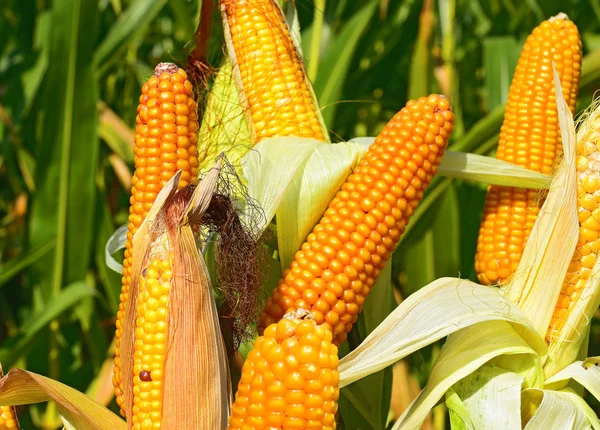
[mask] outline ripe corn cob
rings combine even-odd
[[[296,135],[326,141],[326,134],[317,114],[317,109],[311,87],[305,72],[302,60],[295,46],[281,10],[276,0],[221,0],[221,5],[230,57],[237,75],[244,105],[248,108],[254,137],[256,143],[267,137]]]
[[[578,212],[579,226],[579,239],[565,278],[559,298],[556,305],[546,337],[547,342],[551,342],[558,337],[570,313],[574,311],[583,312],[576,309],[588,280],[592,275],[592,271],[596,263],[600,249],[600,208],[598,204],[600,200],[600,122],[595,114],[585,123],[591,123],[591,127],[578,134],[576,166],[577,176]]]
[[[198,114],[191,83],[187,79],[185,71],[170,63],[161,63],[155,69],[154,74],[143,87],[137,111],[134,153],[135,172],[133,177],[127,240],[123,267],[122,290],[116,325],[116,340],[115,365],[113,381],[117,402],[123,414],[123,387],[121,378],[120,343],[125,306],[131,281],[132,251],[132,239],[151,207],[159,191],[178,170],[182,170],[179,187],[183,187],[197,176],[197,148]]]
[[[520,57],[510,88],[498,146],[497,158],[526,168],[547,174],[551,172],[557,155],[561,150],[560,136],[554,91],[552,65],[554,61],[560,78],[565,100],[574,112],[579,83],[582,55],[579,33],[573,22],[564,14],[560,14],[539,25],[527,39]],[[475,266],[480,282],[484,284],[502,283],[513,274],[519,263],[524,247],[543,201],[538,192],[533,190],[491,185],[488,189],[478,240]]]
[[[347,336],[380,272],[396,246],[409,220],[437,169],[454,126],[454,117],[447,99],[438,95],[431,95],[408,103],[386,126],[332,201],[320,222],[308,237],[265,306],[258,328],[263,329],[281,318],[288,309],[297,308],[310,310],[317,324],[328,323],[334,331],[334,342],[339,345]]]
[[[168,325],[168,314],[171,286],[171,259],[156,257],[150,263],[150,267],[142,274],[139,287],[135,338],[134,368],[133,389],[134,399],[132,423],[134,429],[160,429],[162,415],[163,377],[163,369],[165,360]]]
[[[244,364],[228,428],[232,430],[269,428],[270,429],[335,429],[335,416],[339,394],[339,381],[337,347],[332,343],[332,332],[323,325],[316,325],[308,313],[300,310],[288,314],[276,324],[270,325],[258,339]]]
[[[20,428],[14,411],[14,407],[10,406],[0,406],[0,430],[11,430]]]

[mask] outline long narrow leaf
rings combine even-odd
[[[56,402],[60,414],[70,425],[79,430],[105,430],[109,429],[120,430],[127,429],[127,424],[115,414],[92,400],[80,392],[59,382],[34,373],[19,369],[12,369],[0,382],[0,405],[16,405],[37,403],[52,400]]]

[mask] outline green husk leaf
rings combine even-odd
[[[283,198],[286,191],[296,176],[300,174],[312,152],[324,143],[311,139],[288,137],[266,139],[262,141],[242,159],[242,167],[244,176],[248,186],[247,190],[248,196],[258,203],[265,215],[258,228],[263,231],[272,219]]]
[[[521,430],[521,416],[520,412],[521,398],[521,387],[524,381],[523,376],[494,365],[486,364],[467,377],[463,379],[452,387],[461,399],[471,418],[474,428],[480,428],[504,430],[512,429]]]
[[[494,158],[471,153],[445,151],[442,161],[437,171],[438,175],[496,185],[538,189],[548,188],[552,177]],[[369,137],[367,138],[358,138],[352,140],[369,146],[373,142],[375,138]]]
[[[105,261],[107,266],[112,270],[122,275],[123,269],[123,265],[116,260],[113,255],[120,250],[125,248],[126,244],[128,229],[128,225],[126,224],[121,226],[114,232],[106,243],[105,250]]]
[[[568,312],[566,320],[560,330],[553,337],[550,342],[548,360],[545,364],[545,371],[548,378],[579,358],[579,350],[587,345],[590,321],[600,304],[600,260],[597,260],[592,271],[579,295],[572,311]],[[576,143],[577,147],[576,155],[585,153],[591,142],[595,146],[599,138],[596,125],[600,119],[600,100],[596,100],[578,120],[579,126]],[[592,175],[600,179],[600,174],[591,163],[585,177]]]
[[[287,189],[276,213],[278,230],[286,233],[278,235],[278,246],[282,268],[287,268],[309,233],[322,216],[330,202],[350,174],[352,169],[366,151],[366,146],[353,142],[341,143],[343,144],[325,145],[318,145],[306,161],[302,169],[294,178]]]
[[[538,352],[529,345],[530,337],[527,342],[512,325],[504,321],[487,321],[459,331],[449,336],[438,357],[432,369],[428,384],[394,425],[393,429],[419,429],[427,415],[450,387],[469,375],[491,359],[504,355],[513,356],[515,361],[526,360],[530,368],[538,369],[538,377],[541,381],[541,364]]]
[[[527,411],[535,411],[530,418],[528,414],[524,418],[525,430],[571,429],[600,429],[600,423],[594,413],[581,397],[569,390],[556,391],[536,389],[525,389],[522,394],[523,408]]]
[[[18,405],[44,402],[52,400],[56,402],[59,413],[68,423],[79,430],[102,430],[109,429],[122,430],[127,429],[127,423],[109,410],[95,402],[82,393],[59,382],[34,373],[19,369],[12,369],[5,377],[0,380],[0,405]]]
[[[451,427],[452,430],[475,430],[476,428],[473,424],[468,410],[456,392],[451,388],[446,392],[445,405],[448,409]]]
[[[536,334],[532,325],[517,307],[504,297],[498,289],[484,286],[465,280],[453,278],[441,278],[424,287],[404,300],[357,348],[340,361],[340,387],[347,385],[367,375],[386,367],[417,350],[463,328],[485,321],[502,320],[518,324],[513,330],[518,330],[532,348],[541,355],[547,351],[544,341]]]
[[[248,126],[246,122],[245,113],[239,100],[238,91],[234,80],[232,67],[230,62],[227,58],[219,70],[208,97],[206,108],[198,136],[200,141],[198,145],[199,151],[199,172],[204,172],[213,166],[218,155],[223,151],[230,162],[235,165],[252,147]]]
[[[555,374],[546,381],[544,388],[556,390],[566,387],[570,380],[574,380],[582,386],[600,402],[600,368],[596,365],[586,368],[583,361],[576,361]]]

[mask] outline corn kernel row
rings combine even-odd
[[[135,172],[133,177],[127,240],[123,265],[122,291],[116,325],[116,342],[114,375],[113,380],[117,402],[123,414],[123,386],[121,378],[120,342],[127,299],[132,276],[131,269],[133,260],[132,251],[132,239],[146,216],[159,192],[178,170],[182,170],[179,188],[184,186],[197,177],[198,153],[197,147],[198,119],[197,108],[191,84],[187,78],[185,71],[170,63],[161,63],[156,67],[154,75],[143,86],[137,111],[134,153]]]
[[[244,364],[228,428],[232,430],[253,429],[298,429],[331,430],[335,429],[335,417],[339,392],[339,381],[337,348],[332,342],[332,332],[324,326],[318,326],[311,318],[299,318],[292,312],[277,323],[270,325],[256,341]]]
[[[284,17],[278,3],[273,0],[220,0],[225,22],[230,34],[230,56],[240,76],[243,96],[251,117],[256,143],[267,137],[290,136],[308,137],[323,141],[325,137],[321,124],[318,118],[315,104],[307,79],[302,60],[294,44]]]
[[[447,99],[438,95],[431,95],[408,103],[387,125],[372,145],[331,203],[320,222],[308,237],[265,306],[259,325],[260,330],[279,320],[290,309],[300,308],[310,310],[317,324],[327,323],[333,330],[335,343],[340,344],[347,336],[380,272],[392,253],[440,163],[454,125],[454,117]]]
[[[561,150],[560,136],[554,89],[552,62],[556,65],[560,78],[564,97],[570,108],[574,112],[581,71],[581,42],[577,28],[564,14],[560,14],[539,25],[527,39],[520,57],[510,88],[496,158],[536,171],[547,174],[551,172],[557,156]],[[503,283],[515,272],[531,230],[544,200],[536,190],[491,185],[488,189],[478,240],[475,266],[479,281],[484,284]]]

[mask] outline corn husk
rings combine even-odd
[[[51,401],[55,401],[59,413],[64,422],[79,430],[104,430],[108,429],[123,430],[127,428],[127,424],[120,417],[80,392],[59,382],[32,372],[19,369],[12,369],[5,377],[0,380],[0,405],[30,404]]]
[[[598,259],[575,305],[575,309],[569,313],[563,327],[552,340],[549,347],[548,359],[545,365],[546,376],[550,377],[580,357],[578,353],[582,347],[586,347],[588,342],[590,321],[600,304],[600,259]],[[577,142],[578,148],[577,153],[583,152],[583,146],[586,142],[600,139],[592,126],[600,120],[600,99],[591,105],[588,113],[583,116],[584,120],[580,122],[579,128],[577,132]],[[600,172],[595,173],[600,177]]]
[[[176,190],[178,175],[173,178],[160,193],[152,209],[133,240],[134,254],[143,257],[134,260],[132,269],[133,277],[126,308],[121,346],[122,377],[124,384],[125,412],[131,424],[133,400],[133,349],[139,277],[150,256],[174,254],[172,273],[167,351],[164,368],[162,429],[199,428],[224,429],[227,425],[231,402],[231,386],[226,353],[218,322],[218,316],[206,267],[195,240],[192,227],[205,211],[211,199],[219,177],[220,164],[208,173],[195,190],[174,234],[167,232],[165,226],[156,222],[158,213]]]
[[[525,377],[495,365],[486,364],[473,373],[470,377],[463,379],[453,386],[451,390],[462,404],[473,428],[485,428],[491,430],[521,430],[520,396],[521,388]],[[490,420],[489,416],[494,416],[495,420]]]
[[[507,286],[506,293],[509,298],[520,307],[534,324],[541,336],[545,336],[570,262],[570,258],[577,243],[579,228],[577,216],[577,182],[575,168],[575,134],[573,118],[564,100],[558,75],[555,70],[555,88],[563,148],[564,158],[551,185],[549,196],[543,206],[533,227],[514,278]]]
[[[252,145],[244,111],[239,102],[238,91],[235,83],[231,64],[228,59],[225,59],[217,75],[209,93],[198,136],[199,160],[198,172],[208,171],[214,165],[214,161],[220,153],[224,153],[230,163],[236,166],[241,157],[251,149]]]
[[[528,389],[523,391],[522,395],[523,403],[523,410],[528,412],[523,415],[524,430],[572,429],[600,429],[600,422],[594,412],[579,395],[568,389],[558,391],[535,389]]]

